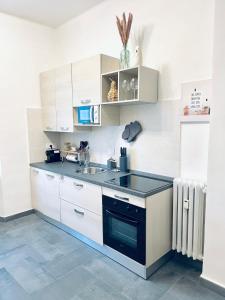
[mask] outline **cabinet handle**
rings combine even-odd
[[[80,215],[84,216],[84,212],[80,211],[76,209],[74,209],[74,212]]]
[[[83,99],[79,101],[83,104],[87,104],[91,102],[91,99]]]
[[[129,198],[116,195],[114,195],[114,197],[120,200],[127,201],[129,201]]]
[[[84,187],[83,184],[78,184],[74,182],[73,181],[73,185],[76,187],[83,188]]]
[[[69,130],[69,127],[59,127],[62,129],[60,130],[67,131]]]
[[[55,176],[50,174],[46,174],[47,177],[51,178],[55,178]]]

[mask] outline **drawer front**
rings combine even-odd
[[[79,180],[66,177],[63,177],[60,182],[60,198],[71,203],[77,205],[97,214],[102,215],[102,196],[101,187],[99,186],[82,181]]]
[[[111,189],[102,187],[102,194],[107,196],[110,197],[115,198],[122,201],[138,206],[143,208],[147,207],[145,205],[145,198],[140,198],[126,193]]]
[[[61,202],[61,222],[71,228],[87,237],[96,242],[102,245],[103,243],[102,217],[78,206],[72,204],[63,200]]]

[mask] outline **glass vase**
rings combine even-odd
[[[123,69],[129,68],[130,64],[130,51],[126,48],[128,47],[124,46],[120,54],[120,68]]]

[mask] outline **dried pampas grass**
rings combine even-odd
[[[128,20],[126,20],[126,16],[125,13],[123,13],[121,21],[116,15],[117,23],[117,25],[121,39],[122,42],[124,47],[126,47],[129,39],[131,27],[133,19],[133,15],[130,13],[129,12]]]

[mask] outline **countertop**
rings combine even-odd
[[[107,166],[94,163],[91,163],[90,166],[99,166],[107,170],[93,175],[89,174],[76,173],[76,170],[80,169],[80,166],[76,163],[70,162],[64,161],[66,162],[61,162],[47,163],[43,162],[31,163],[30,166],[36,168],[55,173],[60,175],[69,177],[81,180],[112,189],[127,193],[138,197],[145,198],[152,195],[172,187],[173,185],[173,178],[144,172],[136,171],[131,171],[128,173],[111,171],[106,169]],[[168,182],[168,185],[160,189],[153,189],[148,192],[143,192],[132,189],[125,187],[118,186],[106,182],[104,182],[114,178],[118,178],[125,175],[132,174],[144,176],[154,179],[156,179]]]

